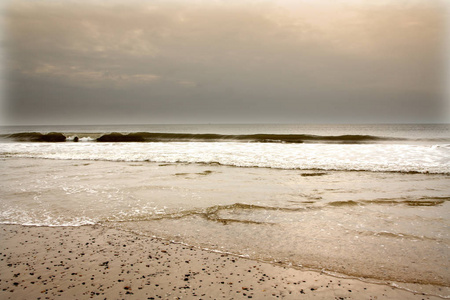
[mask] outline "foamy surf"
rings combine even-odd
[[[381,144],[359,144],[355,145],[341,144],[300,144],[244,143],[229,142],[217,143],[185,142],[159,142],[157,143],[5,143],[0,143],[0,157],[42,158],[68,160],[99,160],[110,161],[175,163],[179,162],[188,163],[216,163],[224,165],[239,167],[253,167],[308,170],[337,170],[360,171],[389,172],[411,172],[443,174],[450,174],[450,148],[425,145]]]

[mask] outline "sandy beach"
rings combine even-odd
[[[240,299],[248,298],[261,299],[311,299],[441,299],[433,296],[413,293],[387,285],[373,284],[351,279],[343,279],[311,271],[298,270],[260,262],[225,254],[211,252],[145,236],[140,236],[127,232],[100,226],[62,227],[30,227],[14,225],[2,225],[0,239],[0,299],[84,299],[88,298],[111,299]]]

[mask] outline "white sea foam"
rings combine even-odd
[[[161,142],[157,143],[8,143],[0,144],[0,157],[18,157],[72,160],[138,161],[166,162],[211,163],[242,167],[263,167],[287,169],[354,170],[439,173],[450,173],[450,148],[443,145],[436,146],[430,145],[382,144],[303,144],[241,143],[233,142],[213,143],[191,142]]]
[[[82,137],[78,138],[78,142],[94,142],[95,140],[95,138],[91,137],[87,136],[89,137]],[[66,140],[67,141],[75,141],[75,138],[78,136],[73,135],[75,136],[68,136]]]

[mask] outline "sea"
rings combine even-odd
[[[92,225],[110,227],[198,248],[278,264],[285,267],[319,271],[333,276],[358,279],[450,299],[450,124],[367,124],[361,125],[313,124],[213,124],[191,125],[32,126],[0,127],[0,224],[19,224],[27,226],[77,226]]]

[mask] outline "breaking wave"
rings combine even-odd
[[[8,135],[3,135],[3,137],[9,138],[17,141],[38,142],[65,142],[67,138],[64,134],[56,132],[52,132],[44,134],[37,132],[24,132],[22,133],[16,133]]]
[[[416,173],[450,174],[449,148],[438,148],[426,145],[387,144],[383,143],[375,144],[309,143],[297,144],[228,142],[218,143],[184,142],[134,143],[117,143],[85,142],[80,138],[79,143],[72,142],[58,143],[0,143],[0,157],[37,158],[68,160],[82,160],[132,162],[177,163],[191,163],[240,167],[311,170],[316,172],[303,173],[302,177],[324,176],[327,171],[339,170],[346,171],[362,171]]]
[[[24,132],[6,135],[2,135],[3,138],[10,139],[17,141],[36,142],[55,142],[78,141],[78,137],[82,141],[113,142],[184,142],[188,141],[203,142],[220,142],[224,141],[245,142],[268,143],[341,143],[345,144],[368,143],[373,143],[387,141],[403,141],[408,139],[375,136],[371,135],[341,135],[335,136],[323,135],[297,134],[256,134],[234,135],[212,134],[171,133],[134,132],[125,134],[117,132],[107,133],[91,133],[89,137],[82,133],[70,133],[67,137],[64,133],[56,132],[47,133],[31,132]]]
[[[356,143],[365,142],[370,142],[386,140],[386,138],[368,135],[352,135],[330,136],[324,136],[300,134],[261,134],[239,135],[204,134],[172,133],[157,133],[140,132],[136,133],[131,133],[127,134],[115,133],[106,134],[97,139],[98,142],[143,142],[194,141],[214,142],[227,141],[259,142],[266,143],[293,143],[316,142]]]

